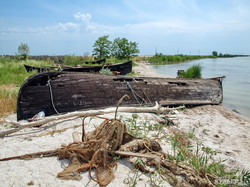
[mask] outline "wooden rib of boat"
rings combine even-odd
[[[39,73],[42,72],[49,71],[53,71],[58,70],[58,67],[48,66],[46,66],[38,67],[24,64],[24,66],[27,72],[36,71]]]
[[[132,61],[127,61],[127,62],[115,64],[99,66],[90,66],[72,67],[63,67],[63,71],[81,72],[98,72],[103,68],[107,68],[114,72],[119,72],[120,75],[125,75],[131,72],[132,70]]]
[[[148,77],[138,78],[123,76],[111,76],[99,74],[56,71],[58,72],[44,72],[33,75],[26,80],[21,87],[18,95],[17,108],[17,118],[18,120],[31,118],[40,111],[44,110],[47,116],[59,113],[65,113],[79,110],[115,106],[120,98],[126,94],[129,95],[130,99],[122,102],[122,106],[141,105],[154,105],[156,101],[163,105],[174,105],[185,104],[190,105],[213,104],[217,104],[221,103],[223,98],[221,79],[185,79],[163,78],[153,78]]]

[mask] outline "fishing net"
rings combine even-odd
[[[59,149],[59,159],[69,159],[70,163],[63,171],[58,174],[58,177],[63,179],[70,180],[70,179],[79,180],[81,179],[80,172],[89,170],[90,177],[101,185],[106,185],[111,182],[114,178],[114,169],[116,165],[116,161],[113,156],[111,152],[119,149],[123,145],[125,145],[135,139],[133,136],[127,133],[126,126],[121,122],[117,120],[105,120],[102,124],[93,131],[86,134],[84,138],[86,140],[83,142],[75,142],[63,148]],[[96,169],[96,174],[97,178],[94,178],[91,173],[91,168]],[[126,150],[129,148],[124,148],[121,150]],[[151,146],[150,141],[149,144],[148,146]],[[130,145],[126,147],[131,147]],[[136,149],[132,148],[134,151]]]

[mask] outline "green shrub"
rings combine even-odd
[[[201,70],[202,72],[202,67],[198,64],[199,65],[194,65],[185,71],[181,74],[183,78],[200,78],[202,77]]]

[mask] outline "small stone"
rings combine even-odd
[[[219,138],[219,135],[215,134],[217,135],[214,135],[214,137]]]

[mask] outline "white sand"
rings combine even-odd
[[[217,156],[228,161],[224,163],[231,168],[244,168],[250,170],[250,120],[246,119],[239,115],[221,106],[202,106],[178,112],[174,121],[175,127],[185,132],[191,132],[193,129],[195,135],[199,142],[219,152]],[[42,158],[25,161],[26,160],[15,160],[0,162],[0,186],[28,186],[28,182],[36,186],[100,186],[90,179],[87,172],[82,173],[82,180],[78,181],[67,181],[56,178],[57,173],[61,172],[68,162],[66,160],[60,161],[54,156],[49,158]],[[81,132],[81,127],[71,128],[63,132],[52,135],[45,133],[81,124],[81,119],[79,119],[67,120],[53,124],[48,124],[38,128],[25,129],[14,134],[0,139],[0,158],[20,155],[30,153],[49,150],[58,148],[63,144],[68,144],[72,142],[72,132]],[[120,160],[115,175],[115,180],[111,182],[108,186],[127,186],[126,181],[133,176],[132,167],[126,160]],[[95,118],[88,118],[86,121],[86,131],[90,131],[95,126],[100,124],[102,120]],[[157,75],[144,64],[141,64],[134,69],[141,72],[141,74],[149,76]],[[144,186],[150,179],[145,175],[141,175],[139,180],[137,186]],[[154,119],[156,115],[148,114],[140,114],[142,119]],[[7,129],[6,125],[0,124],[0,131]],[[171,152],[168,145],[164,145],[165,152]],[[130,117],[131,114],[122,113],[123,118]],[[114,118],[113,114],[109,114],[104,117]],[[13,120],[15,116],[14,114],[7,117]],[[168,182],[162,185],[168,186]],[[166,133],[169,131],[166,127]]]
[[[154,70],[150,69],[147,62],[141,62],[136,64],[138,64],[138,66],[133,67],[133,70],[138,74],[140,75],[138,76],[156,77],[172,78],[176,78],[174,77],[165,75],[161,75],[157,74]]]

